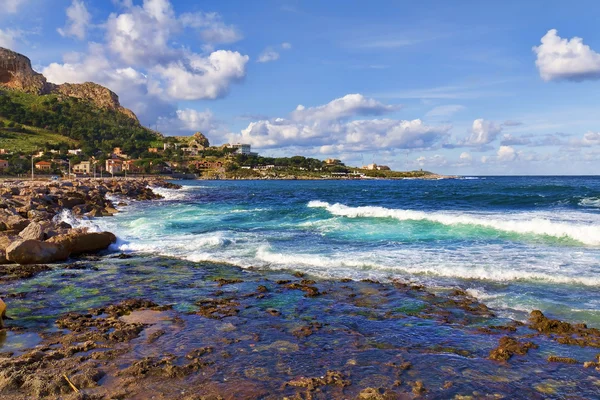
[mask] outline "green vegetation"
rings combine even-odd
[[[47,130],[26,125],[22,125],[0,118],[0,147],[12,152],[18,152],[31,153],[40,149],[56,148],[65,147],[66,149],[78,147],[79,143],[78,141]]]
[[[54,95],[38,96],[16,91],[2,90],[0,94],[0,115],[4,120],[5,127],[11,129],[9,125],[19,124],[42,129],[46,134],[52,132],[72,140],[71,144],[80,143],[84,154],[88,156],[95,155],[98,151],[109,152],[115,147],[121,147],[125,153],[135,157],[146,151],[150,144],[159,138],[158,134],[142,126],[138,122],[115,110],[99,108],[91,103],[70,97]],[[0,148],[11,143],[7,139],[16,139],[8,136],[0,138]],[[49,142],[53,144],[64,142],[53,136]],[[34,131],[22,132],[12,132],[16,134],[23,133],[38,134]],[[4,128],[2,134],[8,133]],[[25,142],[32,143],[31,139]]]

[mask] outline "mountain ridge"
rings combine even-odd
[[[76,83],[66,83],[59,85],[49,82],[44,75],[33,70],[30,59],[24,55],[6,48],[0,47],[0,88],[11,89],[39,96],[52,94],[65,96],[79,99],[90,102],[98,107],[117,111],[139,123],[138,119],[134,112],[124,107],[120,104],[118,95],[114,92],[107,88],[94,82]]]

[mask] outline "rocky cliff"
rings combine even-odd
[[[137,117],[132,111],[121,106],[117,94],[106,88],[95,83],[89,82],[81,84],[74,84],[66,83],[61,85],[57,85],[47,82],[46,78],[32,69],[31,62],[26,56],[4,48],[0,47],[0,88],[4,87],[37,95],[55,94],[59,95],[72,97],[89,101],[99,107],[118,111],[132,119],[137,121]]]

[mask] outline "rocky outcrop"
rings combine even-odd
[[[20,240],[12,243],[6,250],[6,256],[7,260],[23,265],[32,264],[41,264],[67,260],[70,254],[65,247],[55,243],[45,242],[34,240]]]
[[[85,82],[87,83],[77,84],[66,83],[56,87],[53,92],[67,96],[91,101],[96,105],[101,108],[109,109],[121,112],[130,118],[138,121],[137,116],[132,111],[121,106],[119,100],[118,95],[105,87],[91,82]]]
[[[0,264],[14,263],[23,264],[51,263],[64,260],[70,256],[86,253],[93,253],[107,249],[117,239],[111,232],[89,232],[84,229],[76,229],[56,216],[64,210],[69,210],[76,216],[92,218],[110,216],[118,212],[111,201],[105,197],[109,193],[136,200],[149,200],[162,198],[151,190],[148,186],[157,186],[175,188],[180,187],[158,179],[120,180],[108,180],[83,179],[74,181],[52,182],[45,181],[33,182],[28,181],[0,184]]]
[[[0,47],[0,85],[12,89],[38,95],[49,94],[54,89],[54,85],[47,82],[46,78],[41,74],[34,71],[31,66],[31,61],[25,56],[7,49]]]
[[[73,255],[77,255],[87,253],[93,253],[107,249],[111,244],[116,242],[116,238],[115,235],[109,232],[76,232],[72,233],[60,235],[50,238],[47,242],[56,244],[68,250]]]
[[[57,85],[47,82],[46,78],[32,69],[31,62],[26,56],[4,48],[0,47],[0,88],[4,87],[37,95],[56,94],[85,100],[94,104],[98,107],[117,111],[138,122],[136,115],[132,111],[121,106],[117,94],[103,86],[90,82],[79,84],[66,83],[61,85]]]

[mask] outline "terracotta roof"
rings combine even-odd
[[[41,161],[39,162],[38,162],[34,165],[51,165],[51,163],[47,161]]]

